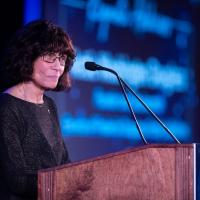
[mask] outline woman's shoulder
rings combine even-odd
[[[3,107],[12,106],[13,104],[14,102],[15,104],[16,100],[14,97],[7,93],[0,93],[0,107],[2,108]]]
[[[23,107],[20,107],[18,102],[16,98],[13,96],[7,93],[0,93],[0,116],[1,118],[6,116],[10,116],[11,112],[12,114],[15,113],[15,114]]]

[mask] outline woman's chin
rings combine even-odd
[[[56,88],[58,83],[57,82],[55,83],[47,84],[42,87],[44,90],[52,90]]]
[[[52,90],[56,88],[57,86],[57,84],[53,84],[55,85],[51,85],[47,88],[51,90]]]

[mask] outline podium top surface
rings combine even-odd
[[[195,148],[195,143],[190,143],[192,144],[152,144],[144,145],[136,147],[130,148],[123,150],[112,153],[111,153],[96,157],[84,160],[75,162],[62,165],[52,168],[39,170],[39,173],[46,172],[54,170],[59,170],[63,168],[74,167],[72,166],[83,164],[100,160],[105,159],[106,159],[117,156],[134,152],[138,151],[142,151],[146,149],[157,148],[155,149],[166,148],[175,148],[173,149],[182,148]]]

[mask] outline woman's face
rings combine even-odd
[[[52,54],[47,54],[36,59],[33,65],[33,72],[32,77],[33,81],[36,86],[41,88],[45,90],[48,89],[54,89],[57,85],[59,79],[62,74],[63,74],[65,66],[64,66],[66,58],[67,57],[61,57],[56,53]]]

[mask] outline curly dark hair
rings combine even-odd
[[[27,24],[20,30],[16,33],[10,42],[4,56],[3,64],[0,69],[0,73],[3,78],[4,82],[3,90],[7,89],[7,88],[19,83],[31,80],[32,75],[33,71],[33,64],[36,58],[43,55],[47,53],[58,53],[61,55],[67,55],[67,60],[65,66],[64,72],[59,79],[57,86],[53,91],[59,91],[71,88],[71,83],[69,75],[69,72],[73,64],[75,57],[75,51],[73,47],[72,42],[67,33],[60,27],[47,20],[42,19],[31,22]]]

